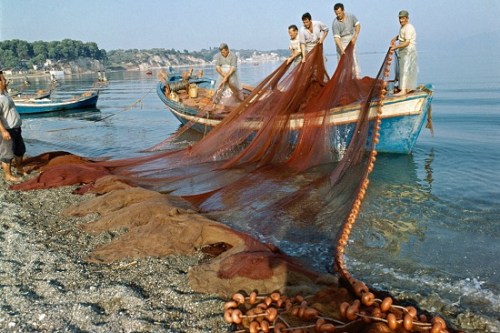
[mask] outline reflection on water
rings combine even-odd
[[[429,186],[429,190],[431,190],[431,186],[433,181],[433,173],[432,164],[434,157],[434,149],[431,149],[431,150],[428,156],[425,160],[425,164],[424,166],[426,174],[425,180],[428,184]]]
[[[464,227],[471,215],[485,217],[484,212],[471,212],[434,194],[436,153],[433,148],[425,154],[417,154],[418,160],[411,156],[380,155],[371,177],[372,181],[351,239],[351,243],[346,252],[348,264],[353,274],[371,285],[383,290],[388,290],[402,298],[410,298],[418,301],[420,305],[451,316],[458,315],[466,309],[489,316],[493,316],[500,311],[500,302],[498,278],[498,262],[491,262],[491,254],[498,250],[497,233],[482,233],[479,228],[487,226],[484,220],[475,221],[475,230],[466,231]],[[489,248],[493,252],[477,250]]]
[[[404,246],[410,243],[421,240],[425,237],[426,227],[421,223],[422,215],[419,208],[430,196],[430,189],[420,183],[417,177],[416,166],[411,155],[387,155],[378,156],[376,167],[371,175],[372,180],[357,223],[353,235],[357,245],[353,247],[353,253],[384,258],[388,253],[392,256],[401,255]]]

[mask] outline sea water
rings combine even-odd
[[[347,250],[346,261],[352,274],[376,288],[389,291],[400,298],[415,300],[425,309],[453,319],[470,332],[500,332],[500,194],[500,84],[499,61],[493,58],[476,62],[466,56],[457,56],[446,61],[421,53],[420,58],[420,83],[434,83],[435,92],[432,107],[433,133],[424,128],[411,155],[379,154],[370,186]],[[155,94],[156,78],[141,72],[108,72],[109,85],[101,90],[97,108],[81,112],[69,112],[40,117],[24,117],[23,134],[27,143],[29,156],[47,151],[64,150],[80,155],[119,158],[139,155],[141,150],[160,142],[179,128],[179,124]],[[67,97],[79,94],[92,87],[97,75],[75,75],[62,77],[52,97]],[[279,63],[241,64],[239,69],[241,80],[249,84],[257,83],[277,67]],[[384,55],[359,55],[363,75],[374,76]],[[314,256],[328,256],[331,250],[312,247],[295,250]],[[48,78],[30,78],[33,89],[48,88]],[[335,57],[328,57],[327,67],[331,74],[335,66]],[[203,67],[206,76],[214,76],[213,67]]]

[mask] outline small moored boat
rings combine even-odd
[[[69,110],[91,108],[96,106],[98,98],[98,91],[94,91],[90,92],[86,92],[78,96],[72,98],[66,99],[14,99],[17,111],[21,114],[33,114]]]

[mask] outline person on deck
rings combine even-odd
[[[287,59],[287,64],[291,63],[293,61],[295,65],[301,61],[302,57],[301,58],[302,53],[300,45],[300,41],[298,35],[298,28],[297,26],[293,24],[288,27],[288,33],[290,37],[290,41],[289,46],[290,55]]]
[[[341,3],[336,3],[333,8],[336,16],[332,24],[332,31],[337,53],[337,61],[339,61],[344,52],[345,49],[351,40],[354,45],[355,44],[359,35],[361,26],[356,16],[350,13],[346,13],[344,10],[344,5]],[[355,49],[354,50],[354,71],[357,78],[360,72]]]
[[[14,159],[16,163],[17,173],[21,175],[26,175],[22,165],[23,159],[26,149],[21,133],[21,126],[22,122],[18,112],[12,99],[7,92],[7,84],[2,72],[0,74],[0,153],[0,157],[2,168],[5,174],[5,179],[8,181],[21,181],[21,178],[13,175],[11,171],[12,161]]]
[[[306,62],[305,61],[306,54],[312,50],[312,48],[318,44],[322,44],[327,35],[329,31],[328,27],[320,21],[313,21],[310,13],[306,12],[302,16],[303,27],[300,29],[299,34],[300,47],[301,47],[302,62]]]
[[[409,13],[405,10],[401,10],[399,13],[400,30],[398,35],[391,40],[391,49],[396,51],[398,56],[399,73],[398,86],[400,90],[396,95],[404,95],[416,89],[417,85],[417,76],[418,70],[417,61],[416,38],[416,31],[413,25],[409,23]]]
[[[215,63],[217,74],[218,72],[220,76],[217,82],[217,89],[221,89],[224,91],[228,91],[228,88],[239,100],[243,100],[240,92],[241,87],[238,75],[237,68],[237,64],[238,60],[236,55],[230,51],[228,46],[226,43],[222,43],[219,48],[220,53],[215,56]]]

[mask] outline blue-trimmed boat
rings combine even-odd
[[[78,96],[72,98],[66,99],[16,99],[14,100],[18,114],[36,114],[60,111],[80,109],[95,108],[98,100],[99,92],[97,91],[93,91],[91,92],[86,92]]]
[[[430,113],[433,90],[432,85],[425,85],[406,95],[402,96],[386,95],[384,102],[379,142],[376,147],[377,151],[387,153],[410,154],[424,124]],[[172,95],[165,93],[165,82],[160,81],[157,85],[157,93],[159,97],[167,107],[182,124],[191,123],[193,129],[202,133],[206,133],[221,122],[227,113],[210,112],[209,114],[200,111],[199,107],[204,105],[203,99],[207,100],[213,96],[215,88],[215,80],[207,78],[199,78],[189,81],[189,84],[197,84],[197,98],[192,98],[187,90],[181,90]],[[327,124],[340,125],[336,137],[332,139],[332,144],[337,145],[336,150],[345,149],[351,139],[359,113],[359,104],[354,103],[329,110],[326,120]],[[303,119],[299,113],[290,118],[290,128],[300,128],[303,123]],[[248,126],[258,128],[261,124],[258,120],[249,122]],[[370,117],[375,117],[377,112],[377,106],[373,105],[370,112]],[[169,77],[169,85],[174,86],[178,83],[175,78]]]

